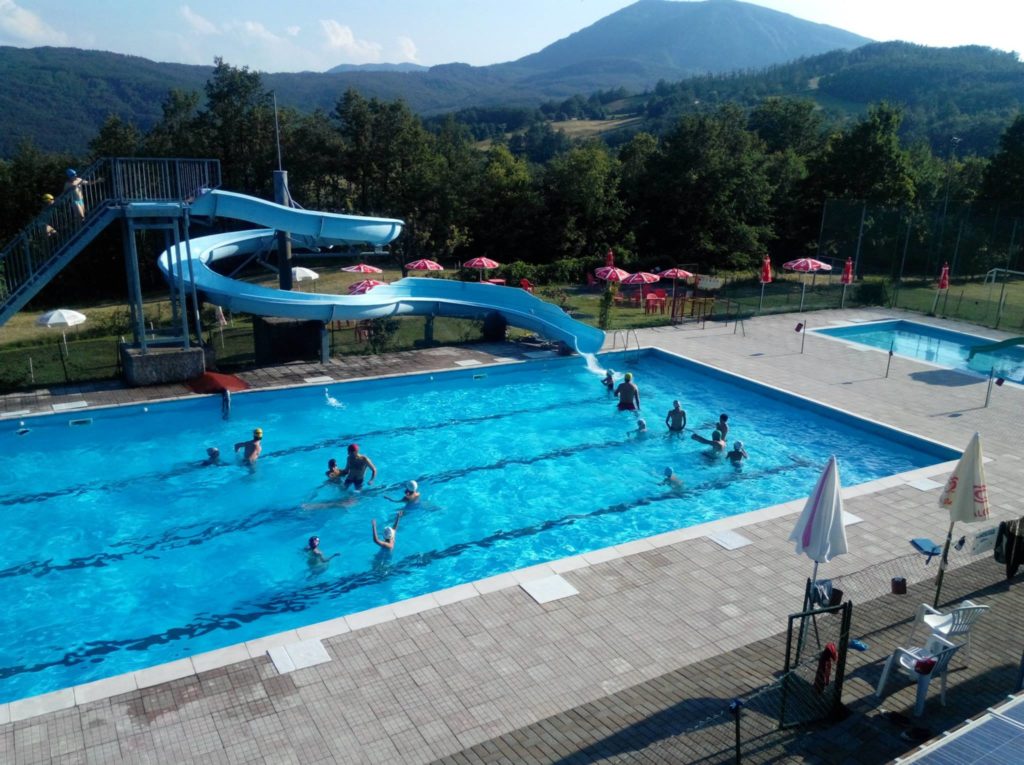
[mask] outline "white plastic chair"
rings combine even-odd
[[[989,607],[966,600],[959,606],[948,613],[943,613],[925,604],[919,604],[907,643],[912,644],[918,631],[922,626],[932,634],[949,640],[964,639],[966,663],[970,663],[971,649],[971,628]]]
[[[924,647],[896,648],[885,664],[875,696],[882,697],[890,674],[894,667],[917,682],[916,698],[914,716],[919,717],[923,715],[930,682],[935,677],[941,677],[941,686],[940,701],[944,707],[948,666],[951,659],[961,646],[933,634]],[[935,659],[935,665],[926,673],[920,673],[915,670],[916,663],[930,658]]]

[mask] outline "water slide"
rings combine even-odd
[[[1005,348],[1020,345],[1024,345],[1024,337],[1014,337],[1006,340],[988,344],[974,346],[969,350],[968,359],[973,359],[974,355],[990,353]]]
[[[385,246],[401,233],[403,221],[324,213],[291,208],[238,193],[212,190],[195,199],[191,207],[191,216],[226,217],[268,227],[201,237],[189,240],[189,251],[183,250],[180,275],[171,250],[162,253],[157,263],[167,278],[190,288],[192,283],[207,301],[233,311],[257,315],[321,321],[357,320],[416,315],[480,319],[495,311],[503,315],[510,325],[526,329],[551,340],[561,341],[580,353],[598,353],[604,341],[604,332],[572,319],[561,309],[522,290],[483,283],[426,278],[407,278],[376,288],[364,295],[337,295],[285,291],[239,281],[215,272],[210,265],[220,260],[275,249],[277,229],[290,232],[294,243],[308,247],[354,242]]]

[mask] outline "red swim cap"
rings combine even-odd
[[[355,452],[359,450],[358,444],[354,444],[349,445],[348,450],[350,452]]]

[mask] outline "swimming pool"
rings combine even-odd
[[[1024,345],[1015,345],[988,352],[980,352],[971,357],[970,352],[972,348],[994,344],[996,340],[905,320],[885,320],[845,326],[816,329],[811,331],[830,337],[887,351],[891,349],[896,354],[969,373],[987,376],[994,370],[995,375],[1019,383],[1024,383]]]
[[[219,397],[0,421],[0,506],[5,522],[0,533],[0,702],[126,672],[501,573],[806,496],[829,454],[838,454],[845,486],[955,458],[958,452],[659,351],[605,356],[606,365],[635,371],[652,434],[638,441],[633,414],[617,412],[597,378],[573,358],[234,396],[230,420],[222,420]],[[688,438],[665,438],[663,421],[674,397],[682,400],[692,427],[707,432],[722,410],[731,414],[730,441],[743,440],[751,457],[740,470],[707,455],[704,447]],[[357,442],[381,472],[377,486],[351,497],[323,481],[328,457],[342,458],[350,442]],[[395,553],[382,553],[370,540],[370,520],[392,521],[404,481],[418,479],[424,500],[401,520]],[[257,426],[264,430],[264,452],[253,472],[241,466],[199,467],[207,445],[218,445],[225,455]],[[310,570],[302,546],[315,533],[326,553],[340,553],[325,570]],[[688,485],[681,497],[660,486],[664,466],[672,466]]]

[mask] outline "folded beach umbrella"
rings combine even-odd
[[[847,552],[848,548],[843,518],[843,506],[838,464],[834,454],[829,460],[805,506],[789,539],[796,543],[796,554],[805,554],[814,561],[812,581],[816,580],[819,565]]]

